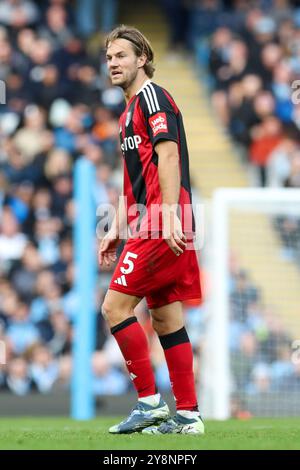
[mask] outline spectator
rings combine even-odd
[[[272,363],[271,368],[272,380],[275,389],[278,388],[280,389],[283,381],[287,378],[293,375],[293,365],[291,361],[291,355],[290,348],[286,345],[284,345],[280,347],[279,346],[277,360]]]
[[[247,386],[246,390],[249,394],[254,395],[270,392],[272,387],[270,367],[266,364],[262,363],[257,363],[252,372],[252,382]]]
[[[23,224],[27,219],[29,215],[32,196],[33,196],[34,188],[32,183],[28,181],[24,181],[24,182],[17,185],[12,188],[12,194],[8,196],[7,204],[11,209],[19,224]]]
[[[286,377],[285,376],[285,380],[281,382],[280,387],[281,390],[287,390],[290,392],[299,393],[300,383],[300,365],[299,360],[297,363],[293,364],[293,372]]]
[[[36,222],[34,236],[38,251],[45,265],[52,265],[58,261],[59,253],[58,243],[59,239],[59,232],[62,226],[62,222],[60,219],[52,217],[51,219],[40,220]]]
[[[255,336],[251,332],[246,332],[241,335],[240,340],[240,346],[238,352],[234,353],[231,358],[231,367],[234,375],[235,385],[238,389],[246,390],[246,388],[250,382],[251,376],[252,371],[257,361],[257,342]]]
[[[251,162],[259,168],[261,186],[266,186],[266,166],[273,151],[279,146],[282,141],[282,130],[280,121],[274,116],[269,116],[264,118],[261,124],[252,129],[252,142],[249,151]]]
[[[23,396],[27,394],[32,388],[32,382],[29,373],[28,365],[25,359],[18,357],[19,358],[12,359],[9,363],[7,367],[6,383],[5,384],[7,389],[13,393],[19,396]]]
[[[121,185],[117,170],[120,162],[118,115],[124,109],[122,92],[111,89],[101,57],[94,55],[86,39],[77,38],[74,23],[74,8],[65,1],[52,0],[44,4],[27,0],[0,1],[0,79],[7,81],[7,104],[1,107],[0,120],[0,338],[6,343],[8,367],[1,371],[1,387],[7,374],[19,375],[22,380],[11,379],[9,390],[20,389],[17,393],[26,394],[35,388],[44,394],[56,386],[68,387],[72,365],[70,357],[73,327],[78,308],[77,294],[74,288],[74,272],[73,249],[71,237],[75,216],[72,182],[73,164],[78,156],[84,155],[99,167],[99,177],[107,199],[115,204]],[[108,364],[108,369],[95,374],[95,384],[105,388],[107,377],[115,393],[118,386],[127,388],[121,367]],[[102,323],[98,320],[97,348],[103,349],[107,334]],[[106,10],[107,2],[102,2],[101,7],[105,14],[102,18],[107,28],[112,18],[108,17],[116,5],[110,2],[112,8]],[[98,307],[101,303],[104,292],[100,287],[94,300]],[[109,271],[100,275],[100,284],[107,285],[110,275]],[[16,361],[17,373],[9,371],[9,365]],[[35,380],[28,378],[30,369]],[[30,366],[28,362],[31,352],[33,357]]]
[[[35,287],[39,271],[43,268],[43,263],[41,257],[39,253],[32,243],[28,243],[25,248],[23,255],[18,264],[16,265],[11,274],[12,286],[17,290],[18,294],[26,303],[30,303],[33,299],[35,295]]]
[[[53,311],[48,319],[48,328],[49,328],[47,345],[48,349],[54,354],[52,355],[58,356],[62,354],[66,354],[71,352],[72,332],[71,324],[69,322],[65,311],[61,310],[56,310],[58,311]]]
[[[28,306],[24,303],[18,302],[17,308],[15,312],[11,316],[8,328],[7,327],[6,335],[13,352],[16,355],[20,355],[24,353],[35,343],[39,341],[40,337],[38,330],[33,324],[30,320],[29,315],[29,310]]]
[[[232,319],[244,323],[247,318],[247,311],[249,304],[256,300],[257,300],[259,294],[256,288],[251,284],[245,271],[241,270],[236,277],[236,281],[234,289],[231,295],[232,315]]]
[[[0,23],[9,26],[14,29],[19,29],[32,24],[36,22],[39,16],[38,11],[34,3],[30,0],[7,0],[0,2]]]
[[[31,352],[30,371],[30,375],[38,391],[42,393],[48,393],[52,388],[58,377],[59,373],[59,369],[58,362],[55,360],[50,351],[47,347],[40,345],[36,345]]]
[[[77,7],[76,11],[77,27],[79,31],[82,36],[87,37],[94,33],[100,24],[101,31],[108,32],[111,30],[115,22],[117,6],[116,0],[102,0],[101,2],[97,2],[97,0],[76,0]]]
[[[290,173],[284,184],[284,186],[289,187],[300,188],[300,150],[296,150],[293,154],[291,161]]]
[[[278,144],[271,153],[267,162],[266,171],[267,185],[271,187],[280,187],[284,186],[290,174],[291,168],[291,162],[293,158],[294,153],[297,149],[297,145],[296,141],[284,135],[279,145]]]
[[[26,237],[20,230],[19,225],[16,218],[10,209],[7,207],[3,209],[0,224],[0,262],[3,263],[11,262],[18,260],[22,257],[26,244]]]
[[[92,358],[93,380],[93,390],[96,395],[120,395],[126,392],[128,387],[127,379],[124,374],[116,368],[110,366],[108,359],[103,351],[99,351],[94,353]]]
[[[64,6],[58,4],[56,5],[51,5],[46,11],[46,25],[41,27],[38,31],[39,36],[48,40],[51,44],[53,51],[58,50],[63,47],[65,43],[69,41],[69,39],[73,37],[73,33],[68,24],[67,23],[67,12]]]
[[[25,118],[24,127],[17,131],[15,135],[13,140],[16,147],[22,154],[25,160],[25,164],[27,165],[32,162],[33,158],[37,155],[42,152],[43,148],[43,132],[42,132],[45,128],[45,118],[46,118],[44,110],[43,110],[35,105],[30,105],[25,108],[24,115]]]

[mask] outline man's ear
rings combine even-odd
[[[138,57],[138,68],[140,68],[144,67],[145,63],[146,65],[147,57],[145,55],[141,55],[143,56]]]

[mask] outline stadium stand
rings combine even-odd
[[[210,94],[215,116],[224,134],[229,136],[237,152],[233,152],[244,168],[244,173],[250,175],[248,184],[258,186],[299,188],[299,163],[298,158],[300,138],[298,117],[299,105],[293,84],[299,77],[299,65],[297,59],[299,52],[299,2],[288,1],[246,2],[241,1],[221,2],[212,0],[200,2],[193,8],[190,36],[202,72],[206,72],[206,87]],[[231,280],[231,361],[233,377],[233,390],[253,394],[284,390],[299,391],[299,367],[291,362],[291,343],[298,331],[296,326],[299,313],[299,217],[276,216],[268,218],[261,214],[237,213],[232,216],[231,235],[232,256],[236,258]]]
[[[29,0],[21,0],[16,2],[0,2],[0,79],[6,83],[6,103],[0,107],[0,339],[6,343],[7,366],[0,366],[0,390],[9,390],[18,395],[24,395],[33,390],[47,394],[54,386],[68,389],[71,370],[71,356],[72,326],[76,312],[76,298],[73,288],[74,267],[73,256],[72,227],[74,218],[74,203],[72,193],[72,169],[77,158],[83,155],[97,166],[97,184],[94,190],[96,203],[107,202],[116,203],[120,189],[120,155],[118,139],[118,117],[123,108],[123,98],[121,92],[110,87],[103,65],[104,61],[100,46],[102,37],[93,36],[97,49],[89,39],[101,27],[102,33],[108,30],[115,20],[117,2],[100,2],[82,1],[71,4],[65,1],[33,2]],[[97,351],[93,357],[94,387],[96,394],[123,393],[129,386],[118,357],[112,362],[108,361],[107,332],[99,314],[98,323]],[[101,275],[97,301],[98,310],[109,281],[109,271]],[[106,16],[99,10],[99,22],[91,9],[105,7]],[[83,8],[87,22],[80,21]]]

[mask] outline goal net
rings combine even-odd
[[[220,189],[215,192],[213,199],[207,210],[203,268],[209,280],[205,303],[203,308],[206,312],[206,332],[201,361],[200,398],[205,416],[223,420],[231,416],[246,418],[250,416],[300,416],[300,189],[246,189]]]

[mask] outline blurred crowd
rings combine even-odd
[[[266,9],[258,6],[264,2],[256,2],[257,7],[244,12],[238,9],[235,14],[239,16],[235,29],[229,29],[225,21],[214,32],[211,39],[209,54],[209,67],[213,80],[213,104],[220,117],[222,124],[227,127],[234,140],[241,146],[248,161],[258,169],[261,185],[275,187],[300,187],[300,154],[299,150],[300,134],[300,111],[299,88],[296,81],[300,78],[299,58],[300,54],[299,42],[300,34],[300,10],[293,9],[289,1],[274,1]]]
[[[188,33],[184,43],[194,48],[198,61],[207,72],[206,82],[211,95],[212,105],[224,130],[230,135],[244,162],[251,167],[255,177],[255,184],[275,188],[300,188],[300,2],[287,0],[259,0],[255,1],[237,0],[227,1],[204,0],[191,3]],[[232,373],[232,391],[253,394],[286,390],[300,392],[300,364],[296,365],[291,362],[291,345],[294,338],[286,330],[280,316],[265,305],[259,287],[253,284],[249,276],[238,263],[234,263],[230,280],[231,300],[230,342]],[[300,219],[297,215],[273,217],[273,225],[282,243],[280,257],[286,261],[295,262],[300,266]]]
[[[194,50],[197,62],[201,65],[201,79],[206,81],[215,114],[225,132],[231,136],[250,177],[250,184],[275,188],[300,188],[300,0],[161,0],[170,26],[169,40],[171,57],[175,57],[178,52]],[[300,267],[300,221],[298,217],[278,217],[273,223],[283,244],[282,255],[284,259],[295,261]]]
[[[88,7],[107,2],[51,0],[43,2],[28,0],[0,0],[0,79],[6,83],[6,103],[0,105],[0,341],[6,345],[6,365],[0,365],[0,389],[23,395],[34,389],[46,394],[56,385],[68,388],[72,369],[71,350],[74,319],[77,311],[77,299],[73,286],[74,274],[72,229],[74,218],[73,183],[72,171],[76,160],[83,155],[95,165],[97,181],[93,189],[96,206],[102,202],[116,204],[120,190],[121,172],[120,165],[121,161],[118,138],[118,118],[124,106],[122,92],[111,87],[104,67],[103,32],[96,33],[95,15],[90,16],[90,23],[79,21],[83,8],[88,14]],[[116,365],[110,362],[103,348],[109,335],[101,316],[97,314],[97,350],[92,359],[96,393],[122,393],[128,384],[120,362]],[[101,274],[95,302],[98,312],[109,281],[109,272]]]
[[[270,392],[279,392],[286,391],[300,393],[300,364],[294,364],[291,358],[292,352],[291,344],[294,339],[284,326],[283,319],[270,307],[265,306],[263,297],[258,286],[254,284],[246,271],[241,270],[236,260],[231,259],[230,298],[231,305],[230,334],[230,351],[232,376],[231,385],[232,392],[254,395]]]
[[[227,129],[247,161],[257,168],[258,178],[261,185],[275,187],[300,187],[300,155],[299,151],[300,133],[300,81],[300,69],[299,65],[300,49],[300,2],[296,0],[200,0],[190,3],[188,18],[188,31],[185,35],[184,42],[188,47],[193,47],[199,62],[206,67],[209,73],[208,82],[212,95],[213,106],[222,125]]]

